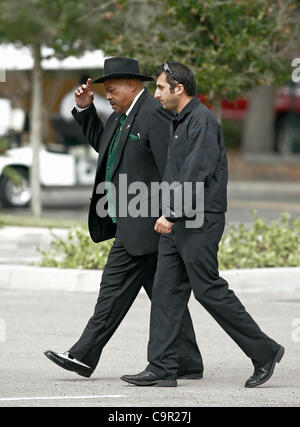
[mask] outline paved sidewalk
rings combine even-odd
[[[52,234],[61,237],[66,237],[69,230],[60,228],[52,229],[37,227],[21,227],[5,226],[0,228],[0,264],[4,264],[27,265],[32,263],[36,263],[41,259],[41,255],[37,248],[44,250],[48,249],[53,238]]]
[[[145,368],[149,324],[150,304],[145,294],[140,294],[132,308],[107,346],[96,371],[89,380],[61,369],[49,361],[42,353],[48,349],[63,351],[69,348],[78,338],[92,312],[96,299],[95,293],[0,290],[0,313],[2,332],[0,343],[0,362],[1,370],[0,393],[0,407],[9,406],[72,406],[125,407],[140,408],[146,406],[161,407],[214,406],[261,406],[272,407],[281,406],[300,407],[300,292],[272,293],[262,291],[256,294],[243,293],[238,295],[245,306],[266,333],[286,347],[286,353],[270,381],[257,389],[244,389],[244,382],[252,374],[253,366],[240,350],[200,305],[191,297],[190,307],[198,342],[204,358],[205,372],[203,380],[180,380],[178,388],[139,388],[125,384],[120,379],[121,375],[139,372]]]

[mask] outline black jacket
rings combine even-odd
[[[169,135],[169,129],[171,117],[161,106],[159,102],[145,90],[137,101],[128,117],[121,135],[112,177],[112,181],[117,191],[116,197],[118,201],[119,193],[119,174],[127,174],[128,187],[131,183],[138,181],[146,184],[150,194],[150,188],[151,182],[160,182],[166,165]],[[108,147],[115,132],[120,116],[114,112],[104,126],[97,114],[93,103],[88,109],[78,113],[74,107],[72,113],[90,144],[99,154],[95,180],[89,211],[89,229],[91,237],[94,242],[99,242],[115,237],[116,227],[109,216],[101,218],[97,215],[96,207],[100,197],[96,191],[98,184],[105,181],[105,176]],[[118,217],[118,206],[117,208],[117,225],[120,238],[128,252],[133,255],[140,255],[157,252],[159,236],[153,229],[157,218],[151,217]],[[128,196],[128,203],[134,198],[134,194]],[[134,139],[135,135],[139,137]]]
[[[227,162],[224,141],[221,127],[213,114],[207,107],[203,105],[199,99],[193,98],[177,116],[172,120],[168,160],[163,180],[169,183],[177,182],[182,186],[188,182],[195,183],[204,182],[204,212],[224,213],[227,209],[227,187],[228,175]],[[174,198],[171,197],[170,212],[166,212],[166,215],[170,221],[175,222],[186,218],[184,210],[178,211],[174,205]],[[194,185],[192,198],[194,207],[196,196]]]

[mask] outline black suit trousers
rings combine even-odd
[[[223,233],[225,222],[225,214],[213,213],[206,213],[203,226],[198,229],[186,229],[183,221],[175,223],[172,233],[160,236],[158,264],[153,289],[150,328],[150,339],[148,347],[148,369],[160,376],[172,379],[176,376],[178,362],[177,349],[179,344],[180,326],[192,289],[195,297],[252,361],[260,364],[264,364],[271,360],[280,346],[264,334],[246,310],[232,290],[229,289],[226,280],[219,276],[217,256],[219,242]],[[189,281],[181,279],[187,274]]]
[[[155,273],[157,265],[157,253],[138,256],[130,255],[124,246],[118,234],[112,247],[105,267],[103,272],[99,295],[93,315],[90,319],[79,340],[69,351],[72,356],[95,369],[99,361],[103,349],[115,331],[130,308],[138,294],[142,285],[151,300],[152,291]],[[181,371],[199,371],[203,370],[203,364],[201,355],[197,345],[193,326],[189,312],[187,309],[183,316],[182,325],[180,329],[179,364]],[[127,338],[130,340],[130,333]]]

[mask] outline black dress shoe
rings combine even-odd
[[[202,379],[203,377],[203,371],[196,371],[190,370],[192,371],[178,371],[177,375],[177,379]]]
[[[254,363],[255,369],[253,375],[246,381],[245,386],[247,388],[253,388],[263,384],[268,380],[270,379],[273,374],[275,367],[276,363],[280,362],[283,356],[285,351],[284,347],[280,346],[280,347],[275,356],[271,361],[262,366],[255,364]]]
[[[93,369],[92,368],[77,360],[71,357],[68,352],[62,353],[57,353],[50,350],[49,350],[44,353],[46,357],[59,366],[64,369],[70,371],[74,372],[81,376],[88,378],[92,375],[93,371]]]
[[[125,375],[121,377],[121,381],[122,380],[128,383],[133,384],[137,386],[147,386],[168,387],[176,387],[177,385],[177,380],[175,379],[167,379],[161,378],[156,375],[150,371],[146,370],[144,370],[144,371],[138,374],[134,375]]]

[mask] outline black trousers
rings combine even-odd
[[[103,349],[115,331],[130,308],[141,289],[142,285],[151,300],[152,291],[155,273],[157,265],[157,253],[148,255],[138,256],[133,256],[128,253],[117,234],[117,236],[108,257],[107,263],[104,269],[101,283],[99,296],[92,316],[78,341],[69,351],[72,356],[95,369],[99,361]],[[201,355],[198,348],[191,318],[187,309],[183,315],[182,325],[179,329],[180,339],[179,350],[179,366],[181,371],[199,371],[203,370],[203,364]]]
[[[252,361],[261,364],[265,364],[274,357],[279,348],[278,344],[263,333],[236,296],[233,291],[229,290],[227,282],[219,276],[217,256],[219,242],[223,233],[225,222],[225,214],[206,213],[203,226],[199,229],[186,229],[184,222],[175,223],[172,232],[161,236],[158,255],[158,263],[153,290],[151,311],[150,330],[150,338],[148,348],[148,369],[160,376],[172,379],[175,378],[178,365],[178,358],[177,351],[179,343],[180,326],[192,289],[195,297],[237,344]],[[190,280],[181,281],[186,274]]]

